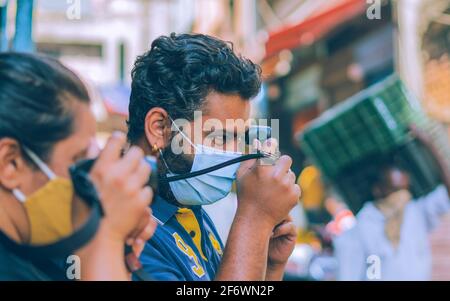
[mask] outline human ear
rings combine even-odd
[[[163,108],[157,107],[151,109],[146,115],[144,123],[144,128],[146,140],[152,150],[154,151],[165,147],[167,143],[167,133],[168,125],[167,127],[168,114]]]
[[[25,173],[28,168],[26,163],[22,156],[22,153],[19,145],[17,141],[13,139],[9,138],[2,138],[0,141],[0,186],[1,186],[8,190],[12,190],[16,188],[20,187],[25,178]]]

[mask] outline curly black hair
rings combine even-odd
[[[129,106],[128,139],[131,143],[135,143],[143,136],[145,117],[148,111],[155,107],[160,107],[166,110],[173,119],[182,118],[192,121],[195,110],[201,109],[206,96],[212,91],[230,95],[236,94],[247,100],[257,95],[261,86],[261,68],[248,59],[234,53],[232,43],[228,43],[213,37],[201,34],[178,34],[173,33],[169,36],[162,36],[154,40],[149,51],[137,58],[132,73],[132,89]]]

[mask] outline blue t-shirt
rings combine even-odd
[[[156,195],[151,206],[153,215],[159,224],[153,236],[146,244],[140,258],[144,270],[155,280],[199,281],[212,280],[214,279],[219,267],[222,255],[223,245],[213,223],[201,206],[194,206],[187,208],[180,208],[168,202],[159,196]]]

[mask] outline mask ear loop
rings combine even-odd
[[[168,117],[172,123],[172,124],[176,129],[182,136],[183,138],[187,140],[189,144],[197,150],[196,146],[190,141],[190,140],[176,124],[173,119],[169,116]],[[159,153],[163,163],[167,169],[170,173],[173,173],[169,167],[165,159],[162,151],[161,148],[158,148]]]
[[[182,137],[188,141],[188,142],[195,150],[195,151],[199,150],[197,148],[192,142],[184,133],[176,124],[170,116],[168,116],[172,123],[172,124],[178,131],[182,136]],[[169,172],[173,174],[173,173],[169,167],[164,157],[161,149],[159,149],[160,156],[164,164]],[[185,181],[188,185],[192,186],[192,184],[188,181],[185,180]],[[164,179],[167,180],[167,179],[168,178]],[[195,191],[195,188],[194,189]]]
[[[14,196],[18,201],[19,199],[19,202],[24,203],[25,203],[26,199],[26,196],[18,189],[16,188],[12,190],[12,192]]]
[[[164,164],[168,171],[172,173],[172,172],[169,167],[164,157],[161,149],[158,149],[160,156]]]
[[[172,124],[182,136],[185,140],[187,140],[190,145],[196,150],[194,151],[198,151],[198,149],[196,145],[191,141],[189,137],[187,137],[185,133],[180,129],[170,116],[167,117],[171,120]]]
[[[27,148],[27,147],[23,146],[24,151],[45,175],[51,180],[55,179],[56,177],[55,173],[48,167],[48,165],[43,162],[34,152]],[[21,203],[25,203],[26,199],[26,197],[24,193],[17,188],[16,188],[12,190],[12,192],[16,199],[20,201]]]
[[[47,177],[51,180],[55,179],[56,177],[55,173],[48,167],[48,165],[43,162],[36,154],[26,147],[23,147],[23,148],[25,152],[39,168]]]

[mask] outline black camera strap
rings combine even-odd
[[[269,155],[261,152],[257,152],[259,153],[245,155],[230,160],[210,167],[197,171],[174,176],[166,177],[161,178],[160,181],[165,182],[171,182],[190,178],[195,177],[212,172],[237,163],[254,159],[259,159],[268,157]]]

